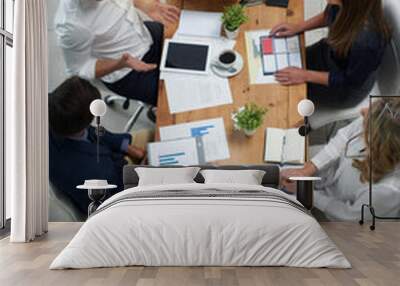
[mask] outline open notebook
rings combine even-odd
[[[298,129],[289,129],[267,128],[266,131],[265,153],[264,160],[267,162],[271,162],[283,164],[303,164],[305,161],[305,138],[299,135]]]

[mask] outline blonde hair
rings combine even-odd
[[[368,150],[367,157],[363,160],[354,160],[352,165],[361,172],[360,178],[362,182],[369,182],[371,179],[373,183],[379,182],[384,176],[393,171],[399,166],[400,162],[400,97],[381,100],[372,105],[372,106],[365,121],[364,132],[365,139]],[[372,163],[370,167],[370,159]]]

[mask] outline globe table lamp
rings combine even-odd
[[[104,130],[102,126],[101,125],[101,119],[105,114],[107,110],[107,107],[104,101],[100,99],[95,99],[97,100],[92,101],[90,105],[90,110],[91,114],[95,117],[96,122],[96,126],[97,146],[97,160],[98,164],[100,160],[99,157],[99,148],[100,136],[102,136],[104,132]]]
[[[311,130],[311,127],[309,121],[309,117],[314,114],[315,108],[314,104],[311,100],[305,99],[301,101],[300,101],[298,105],[298,112],[304,119],[304,125],[301,126],[298,131],[300,135],[304,137],[308,135]]]

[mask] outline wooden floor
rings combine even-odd
[[[229,286],[240,285],[246,286],[277,285],[347,285],[380,285],[385,286],[400,285],[400,223],[392,222],[378,223],[376,232],[369,231],[368,226],[362,226],[352,223],[323,223],[323,227],[344,253],[353,265],[353,269],[348,270],[320,269],[304,269],[277,267],[176,267],[133,267],[102,269],[50,271],[48,267],[51,262],[73,236],[80,227],[80,223],[51,223],[49,233],[45,236],[30,244],[10,244],[7,238],[0,241],[0,286],[35,285],[73,286],[78,285],[133,285],[142,286],[165,285],[169,286],[190,285],[225,285]]]

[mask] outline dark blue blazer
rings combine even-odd
[[[130,134],[115,134],[105,131],[105,133],[100,139],[100,163],[97,162],[97,150],[95,128],[89,126],[88,131],[88,139],[92,142],[74,140],[56,135],[50,131],[49,138],[49,174],[52,185],[60,191],[69,196],[79,209],[86,214],[90,201],[86,191],[82,190],[77,190],[76,186],[84,183],[84,180],[91,179],[104,179],[108,180],[109,184],[114,184],[119,187],[108,194],[112,195],[123,190],[122,170],[124,165],[127,163],[120,148],[123,140],[126,139],[131,140]]]

